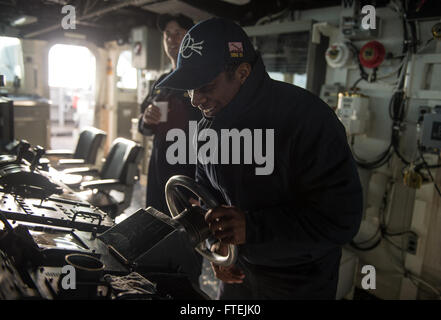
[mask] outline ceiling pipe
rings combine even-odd
[[[141,6],[148,5],[164,1],[165,0],[133,0],[129,1],[125,1],[118,4],[112,5],[108,7],[86,15],[80,17],[76,19],[76,24],[82,22],[82,20],[86,20],[91,18],[98,17],[113,11],[129,6]],[[29,33],[23,36],[23,38],[31,38],[51,31],[56,30],[61,27],[61,23],[33,32]]]

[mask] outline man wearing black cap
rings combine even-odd
[[[203,112],[204,117],[198,124],[197,143],[203,142],[202,133],[212,129],[221,137],[216,139],[220,160],[211,162],[199,157],[195,179],[210,190],[223,205],[207,212],[205,218],[215,238],[220,239],[220,244],[211,248],[225,253],[227,243],[237,245],[239,251],[237,263],[229,267],[212,266],[216,275],[221,281],[219,299],[335,299],[342,245],[348,243],[358,231],[362,213],[362,193],[358,174],[346,138],[344,128],[332,110],[316,96],[301,88],[269,78],[261,58],[242,29],[233,22],[225,19],[214,18],[202,22],[189,30],[182,42],[176,70],[159,83],[158,87],[187,89],[193,105]],[[226,130],[234,128],[243,132],[259,132],[255,129],[274,130],[274,141],[259,146],[254,135],[254,148],[273,150],[274,169],[267,174],[257,175],[258,161],[235,164],[222,154],[225,141],[221,136]],[[245,143],[230,150],[229,157],[240,154],[243,162]],[[274,149],[267,147],[273,142]]]
[[[171,176],[180,174],[194,177],[195,165],[191,164],[169,164],[166,160],[166,151],[171,142],[166,141],[167,132],[171,129],[177,128],[188,131],[188,124],[190,120],[198,121],[201,117],[201,113],[191,106],[190,100],[186,91],[162,88],[158,89],[156,84],[168,75],[171,71],[164,74],[158,79],[141,105],[141,115],[139,119],[139,132],[145,135],[154,135],[152,152],[148,170],[146,205],[168,214],[168,209],[165,199],[165,184]],[[169,268],[176,269],[188,274],[193,282],[197,284],[201,270],[202,258],[191,248],[186,246],[186,242],[179,238],[168,241],[170,248],[164,248],[165,244],[158,250],[156,255],[149,257],[153,260]],[[183,15],[173,15],[165,14],[158,17],[157,25],[163,36],[163,44],[166,54],[171,61],[172,71],[176,68],[178,54],[181,41],[186,32],[194,25],[191,19]],[[167,121],[161,121],[161,110],[156,105],[160,102],[168,103]]]

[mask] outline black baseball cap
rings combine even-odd
[[[194,23],[192,19],[184,15],[180,14],[174,14],[176,15],[168,14],[163,14],[158,16],[157,21],[157,25],[158,29],[162,32],[164,31],[167,24],[171,21],[176,21],[180,27],[186,30],[188,30],[194,26]]]
[[[256,55],[254,48],[249,38],[243,29],[231,20],[223,18],[212,18],[199,23],[189,30],[181,42],[176,69],[156,86],[184,90],[189,90],[199,88],[213,80],[220,73],[224,70],[224,66],[231,62],[254,62]]]

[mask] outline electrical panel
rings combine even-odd
[[[347,38],[353,40],[364,40],[375,39],[379,37],[379,30],[380,21],[378,17],[376,19],[376,29],[368,28],[370,29],[364,29],[361,24],[362,16],[353,17],[343,16],[341,18],[341,22],[340,26],[342,34]]]
[[[45,148],[49,148],[51,135],[50,132],[50,101],[46,99],[29,95],[30,96],[15,96],[9,95],[9,99],[13,100],[14,126],[14,135],[15,139],[24,139],[35,145],[39,145]]]
[[[0,151],[4,151],[4,148],[6,145],[14,140],[14,111],[13,104],[12,100],[7,99],[0,96]]]
[[[432,148],[436,149],[441,150],[441,113],[425,113],[423,119],[421,141],[422,146],[428,148]]]
[[[338,98],[338,104],[336,112],[338,117],[345,127],[347,135],[358,135],[366,133],[369,122],[370,117],[369,106],[369,98],[360,94],[346,93],[339,93]]]
[[[161,34],[157,31],[144,26],[132,29],[131,37],[132,49],[132,66],[139,69],[158,70],[161,68]]]
[[[360,1],[356,0],[342,0],[342,6],[340,18],[340,29],[343,36],[348,39],[355,40],[361,40],[374,39],[380,37],[380,19],[375,15],[375,27],[363,28],[363,22],[366,15],[363,12],[363,8],[360,12]],[[364,11],[368,13],[368,11]]]

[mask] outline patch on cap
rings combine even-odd
[[[232,57],[243,57],[243,47],[242,42],[229,42],[228,45],[231,58]]]

